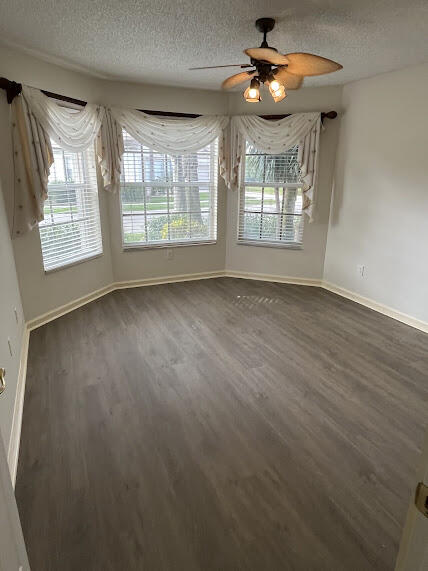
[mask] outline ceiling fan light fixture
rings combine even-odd
[[[329,59],[311,53],[299,52],[284,54],[279,53],[277,49],[269,45],[267,41],[267,34],[272,31],[275,25],[275,18],[259,18],[255,23],[257,30],[263,34],[263,40],[259,48],[245,48],[244,52],[250,59],[250,63],[244,64],[235,64],[243,68],[253,68],[248,71],[237,73],[224,80],[222,84],[222,89],[230,89],[253,78],[249,87],[244,91],[243,95],[247,102],[257,102],[261,100],[260,93],[260,83],[268,86],[275,103],[283,100],[287,94],[285,90],[298,90],[302,85],[304,77],[321,75],[331,73],[342,69],[342,65]],[[226,64],[218,66],[209,66],[205,68],[191,68],[194,69],[211,69],[217,67],[227,67],[233,64]]]
[[[261,100],[260,96],[260,92],[259,88],[260,86],[259,82],[257,78],[253,78],[251,81],[250,86],[245,90],[243,95],[246,101],[249,102],[258,102]]]
[[[243,96],[247,102],[259,102],[261,99],[259,94],[257,97],[250,97],[250,92],[251,88],[249,87],[244,91]]]
[[[277,79],[273,79],[269,84],[269,87],[271,91],[271,93],[279,90],[281,86],[281,84]]]
[[[283,85],[280,85],[279,89],[275,90],[271,89],[271,85],[269,85],[269,89],[272,96],[275,102],[276,103],[282,101],[287,95],[287,94]]]

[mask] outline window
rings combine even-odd
[[[169,244],[204,243],[216,240],[217,224],[216,215],[218,154],[216,142],[192,154],[173,156],[158,152],[141,145],[124,130],[123,134],[125,150],[122,163],[121,188],[121,198],[123,241],[125,247],[159,246]]]
[[[271,155],[263,153],[247,142],[246,153],[244,183],[240,195],[239,221],[238,228],[238,242],[294,247],[302,245],[304,221],[302,209],[303,201],[303,193],[300,178],[300,172],[297,159],[298,150],[297,146],[280,155]]]
[[[44,267],[46,271],[65,266],[101,254],[102,248],[95,160],[95,153],[93,148],[77,153],[65,151],[51,141],[53,150],[54,162],[50,170],[48,185],[48,197],[44,206],[44,220],[39,225]]]

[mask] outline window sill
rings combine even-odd
[[[122,247],[123,252],[139,250],[165,249],[181,247],[197,246],[212,245],[217,244],[217,240],[205,240],[207,241],[183,242],[166,243],[158,244],[149,244],[145,245],[141,244],[123,244]]]
[[[303,245],[296,243],[286,243],[282,244],[277,242],[270,242],[251,240],[238,240],[236,245],[251,246],[260,247],[277,248],[284,249],[299,250],[303,250]]]
[[[103,256],[103,252],[100,252],[100,253],[87,257],[67,263],[63,265],[57,266],[53,268],[47,270],[45,269],[44,271],[45,275],[51,274],[74,266],[79,265],[86,262],[94,260]]]

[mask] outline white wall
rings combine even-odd
[[[423,321],[428,322],[428,139],[427,95],[428,91],[428,63],[345,85],[343,96],[344,113],[341,124],[324,275],[327,281]],[[360,279],[357,270],[359,263],[365,266],[366,276]]]
[[[314,222],[308,223],[305,216],[305,224],[302,250],[257,246],[237,245],[237,230],[239,197],[237,192],[229,192],[228,199],[227,236],[226,257],[226,269],[240,272],[266,274],[275,276],[317,279],[322,279],[327,234],[333,171],[340,118],[333,120],[325,119],[325,128],[321,134],[319,172],[316,199],[316,214]],[[270,96],[254,106],[245,102],[241,93],[230,94],[229,109],[230,114],[270,114],[337,110],[340,114],[342,87],[304,88],[298,91],[290,91],[280,107],[271,100]]]
[[[24,318],[16,271],[5,206],[1,191],[0,194],[0,367],[6,368],[6,390],[0,397],[0,432],[7,452],[10,438],[18,375],[20,355],[24,329]],[[8,131],[9,127],[8,107],[5,95],[0,93],[0,132]],[[4,156],[6,147],[9,142],[2,136],[0,140],[0,157]],[[0,167],[0,186],[3,187],[4,171]],[[12,356],[9,349],[8,339],[10,340]],[[15,308],[17,313],[18,321],[15,316]]]

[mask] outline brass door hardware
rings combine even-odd
[[[417,486],[415,498],[415,504],[417,508],[424,516],[428,518],[428,486],[421,482]]]
[[[2,394],[5,390],[6,386],[5,381],[6,370],[4,368],[0,368],[0,394]]]

